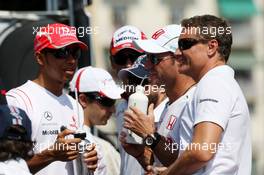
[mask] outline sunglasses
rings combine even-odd
[[[48,53],[52,54],[55,58],[60,59],[66,59],[70,57],[70,55],[75,59],[79,59],[81,55],[81,49],[78,47],[63,47],[65,48],[55,49],[46,49],[42,52],[47,53]]]
[[[154,54],[148,54],[147,56],[147,60],[148,58],[152,64],[157,65],[162,61],[168,58],[174,57],[172,56],[174,55],[170,55],[170,57],[166,57],[168,56],[161,58],[158,57]]]
[[[90,93],[85,93],[86,97],[92,100],[95,100],[96,101],[101,105],[105,107],[111,107],[115,104],[116,100],[112,99],[109,98],[97,92],[88,92]]]
[[[127,64],[128,58],[132,64],[136,61],[139,56],[143,54],[138,52],[131,50],[133,51],[128,51],[124,49],[125,50],[122,50],[115,55],[113,56],[112,57],[113,62],[118,65],[123,65]]]
[[[208,40],[202,39],[186,38],[181,38],[183,39],[179,39],[178,43],[178,47],[181,51],[189,49],[193,46],[199,43],[204,43],[208,42]]]

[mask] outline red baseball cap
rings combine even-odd
[[[44,27],[40,27],[40,28],[36,35],[34,42],[34,50],[36,53],[39,52],[45,48],[58,49],[59,49],[72,44],[77,44],[79,45],[81,49],[86,49],[89,47],[84,43],[80,41],[79,41],[76,35],[76,31],[77,31],[75,27],[59,23],[56,23],[52,24],[48,24],[48,25]]]
[[[113,55],[114,55],[121,50],[127,48],[132,49],[138,52],[142,53],[143,51],[142,49],[136,48],[133,42],[133,40],[142,40],[147,39],[146,35],[136,27],[134,26],[128,25],[120,28],[114,33],[111,41],[110,50],[110,54]]]

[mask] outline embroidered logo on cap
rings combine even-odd
[[[166,32],[162,29],[161,29],[157,31],[152,35],[152,38],[156,40],[157,39],[163,34]]]

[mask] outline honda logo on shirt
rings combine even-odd
[[[169,122],[166,128],[169,130],[172,130],[174,126],[175,122],[176,124],[177,117],[173,115],[171,115],[170,118]]]

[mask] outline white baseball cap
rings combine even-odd
[[[147,39],[145,34],[136,27],[131,25],[127,25],[118,29],[113,35],[110,48],[111,55],[114,55],[121,50],[127,48],[132,49],[138,52],[143,52],[142,50],[135,47],[133,43],[133,40],[142,40]]]
[[[135,40],[133,41],[138,48],[144,50],[144,52],[149,53],[155,54],[167,52],[172,52],[174,53],[178,47],[178,39],[181,33],[182,29],[180,25],[172,24],[174,25],[168,25],[161,29],[157,31],[152,35],[151,39],[145,40]]]
[[[90,66],[79,69],[75,74],[71,82],[70,83],[70,90],[74,92],[75,88],[76,88],[78,92],[97,92],[109,98],[113,99],[117,99],[121,98],[121,94],[125,91],[119,87],[114,81],[111,75],[106,70],[99,68],[97,68]]]

